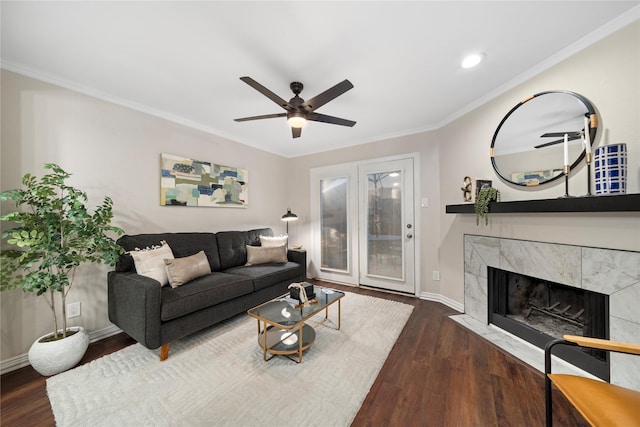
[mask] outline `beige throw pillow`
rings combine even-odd
[[[287,253],[286,246],[269,247],[247,246],[246,245],[247,255],[247,266],[268,263],[287,263]]]
[[[138,249],[129,252],[133,259],[137,273],[144,276],[157,280],[163,286],[168,285],[169,284],[165,269],[164,259],[172,259],[174,256],[171,249],[167,243],[162,241],[160,246],[154,246],[150,248]]]
[[[261,247],[277,247],[282,246],[287,244],[288,235],[274,236],[265,236],[261,235],[260,237]]]
[[[192,280],[205,275],[211,274],[210,266],[206,255],[203,250],[197,253],[197,254],[187,257],[171,259],[165,259],[164,261],[169,282],[172,288],[175,288],[184,284]]]

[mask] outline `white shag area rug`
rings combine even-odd
[[[355,416],[413,309],[411,305],[347,292],[342,301],[341,329],[337,331],[337,303],[329,307],[329,319],[325,321],[323,311],[308,321],[316,330],[316,341],[304,355],[301,365],[281,355],[265,362],[257,341],[257,320],[243,315],[171,344],[170,358],[160,363],[158,350],[153,351],[137,344],[47,379],[47,389],[57,426],[278,426],[289,425],[312,426],[348,426]]]

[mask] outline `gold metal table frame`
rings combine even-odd
[[[277,299],[262,304],[247,311],[248,316],[257,319],[258,327],[258,342],[263,351],[263,360],[268,361],[275,355],[283,355],[300,364],[303,359],[303,352],[312,346],[315,339],[315,330],[309,325],[304,322],[324,310],[326,321],[329,317],[329,307],[337,302],[338,307],[337,318],[337,331],[341,326],[341,300],[344,296],[343,292],[331,289],[316,287],[316,295],[315,302],[307,307],[300,305],[294,306],[282,299],[288,295],[283,295]],[[298,354],[297,360],[290,356]],[[273,354],[268,358],[266,354]]]

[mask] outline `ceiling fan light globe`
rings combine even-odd
[[[292,116],[287,119],[289,125],[294,128],[303,128],[307,125],[307,120],[303,117],[299,116]]]

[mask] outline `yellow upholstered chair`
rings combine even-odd
[[[546,424],[550,427],[552,423],[552,383],[561,391],[568,400],[592,426],[640,426],[640,391],[633,390],[601,381],[575,375],[551,373],[551,356],[552,348],[557,345],[570,345],[616,352],[640,355],[640,345],[630,344],[608,340],[583,337],[579,336],[565,335],[563,340],[555,340],[548,343],[545,349],[545,387],[546,409]]]

